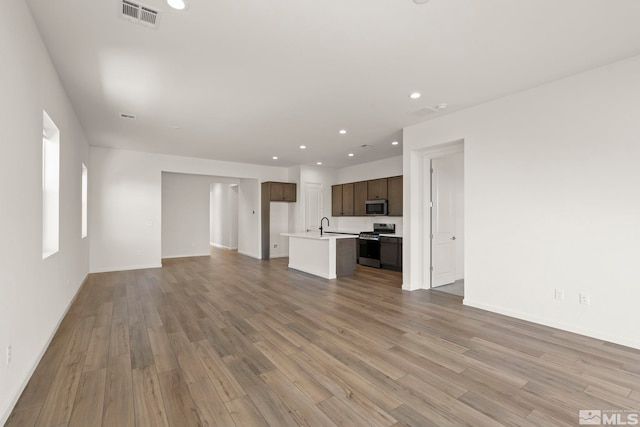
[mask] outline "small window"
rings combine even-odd
[[[60,165],[60,134],[59,130],[46,112],[43,111],[42,175],[43,187],[43,250],[42,255],[44,259],[59,251],[59,183],[60,179],[59,175]]]
[[[82,167],[82,172],[81,183],[82,191],[81,200],[82,204],[81,219],[81,237],[83,238],[87,237],[88,231],[87,232],[88,225],[87,221],[88,217],[87,209],[88,185],[88,173],[86,165],[83,162]]]

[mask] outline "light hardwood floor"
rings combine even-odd
[[[355,276],[331,281],[288,270],[284,258],[261,262],[226,250],[213,250],[212,256],[167,261],[164,268],[91,275],[71,308],[8,421],[8,426],[251,426],[407,426],[578,425],[578,409],[640,409],[640,351],[463,306],[459,297],[439,292],[400,290],[401,274],[360,267]]]

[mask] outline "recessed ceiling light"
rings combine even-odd
[[[390,144],[394,145],[398,145],[400,143],[398,141],[394,141]]]
[[[410,98],[413,99],[417,99],[421,97],[421,94],[418,92],[414,92],[410,94]]]
[[[278,160],[278,157],[277,156],[273,156],[272,159],[274,160]]]
[[[315,164],[319,165],[322,165],[322,162],[318,162]]]
[[[348,131],[343,129],[338,132],[341,134],[346,134],[347,132]]]
[[[441,110],[445,109],[447,108],[447,104],[441,103],[443,104],[439,104],[435,106],[436,109]]]
[[[348,155],[349,157],[353,157],[354,155],[354,153],[349,153]]]
[[[185,9],[186,5],[184,1],[185,0],[167,0],[168,5],[177,10],[181,10]]]
[[[300,145],[299,148],[301,149],[305,149],[308,148],[304,145]]]

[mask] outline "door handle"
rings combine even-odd
[[[452,240],[456,240],[456,237],[454,236],[450,239]]]

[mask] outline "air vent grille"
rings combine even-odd
[[[146,7],[141,7],[141,13],[140,20],[154,26],[156,25],[156,21],[158,16],[158,12],[154,10],[150,9]]]
[[[135,23],[142,25],[149,28],[157,29],[158,23],[159,25],[160,12],[149,7],[129,0],[121,0],[120,16],[123,18]]]
[[[136,118],[136,116],[134,115],[123,113],[121,113],[120,116],[122,118],[135,120]]]
[[[436,113],[440,112],[439,111],[430,107],[426,106],[424,106],[420,108],[411,112],[414,116],[422,117]]]
[[[140,6],[134,3],[129,2],[125,0],[123,0],[122,3],[122,14],[125,16],[138,20],[139,16]]]

